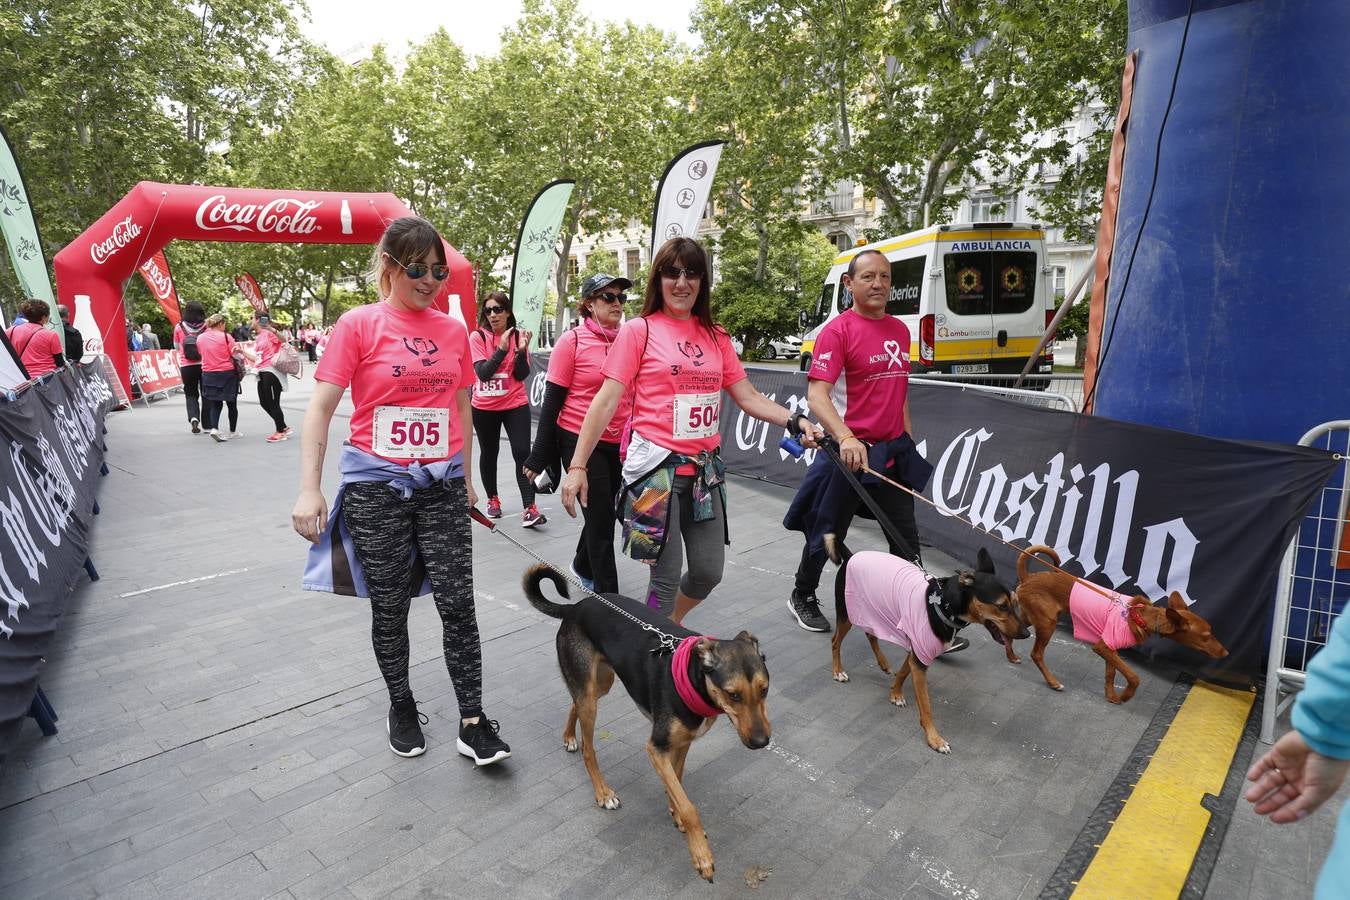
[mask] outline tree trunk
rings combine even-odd
[[[758,252],[755,275],[755,284],[764,285],[767,278],[767,262],[769,250],[769,236],[768,229],[762,221],[757,221],[754,227],[758,236]]]

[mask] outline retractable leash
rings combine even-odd
[[[475,507],[470,507],[470,516],[472,520],[494,532],[580,590],[636,624],[644,631],[654,634],[660,643],[651,652],[655,654],[673,653],[680,643],[681,639],[664,632],[655,626],[642,620],[608,600],[540,556],[528,547],[505,532],[498,529],[496,524]]]

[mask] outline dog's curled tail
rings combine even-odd
[[[841,565],[849,559],[852,554],[843,542],[833,533],[827,533],[823,539],[826,552],[829,559],[837,565]]]
[[[1049,558],[1052,565],[1056,566],[1060,565],[1060,558],[1053,548],[1045,545],[1035,545],[1021,551],[1018,561],[1017,568],[1019,582],[1026,580],[1028,576],[1027,565],[1028,561],[1042,555]]]
[[[530,604],[541,613],[554,618],[563,618],[568,607],[554,603],[544,596],[541,589],[541,582],[546,579],[551,581],[562,597],[569,598],[567,582],[549,566],[538,564],[527,570],[522,581],[523,590]]]

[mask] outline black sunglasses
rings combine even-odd
[[[448,265],[433,264],[429,265],[420,261],[406,265],[386,252],[386,255],[400,266],[410,279],[417,280],[423,278],[429,271],[434,279],[438,281],[443,281],[449,276],[449,269]]]
[[[627,293],[598,293],[592,296],[592,300],[603,300],[610,303],[624,303],[627,299]]]
[[[671,266],[663,266],[660,270],[661,275],[665,278],[672,280],[677,280],[683,275],[687,280],[692,281],[701,279],[703,273],[696,269]]]
[[[507,312],[505,308],[498,306],[485,306],[484,309],[485,314],[490,315],[501,314]]]

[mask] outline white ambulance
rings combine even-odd
[[[811,327],[802,343],[801,370],[809,369],[815,339],[826,323],[852,306],[852,293],[841,284],[849,263],[858,253],[877,249],[891,261],[892,286],[886,312],[903,320],[911,332],[911,361],[913,373],[1019,375],[1056,310],[1048,279],[1043,230],[1037,225],[1021,223],[973,223],[935,226],[851,249],[839,255],[828,272],[814,317],[804,313],[803,328]],[[1048,375],[1052,368],[1052,352],[1048,346],[1031,371]]]

